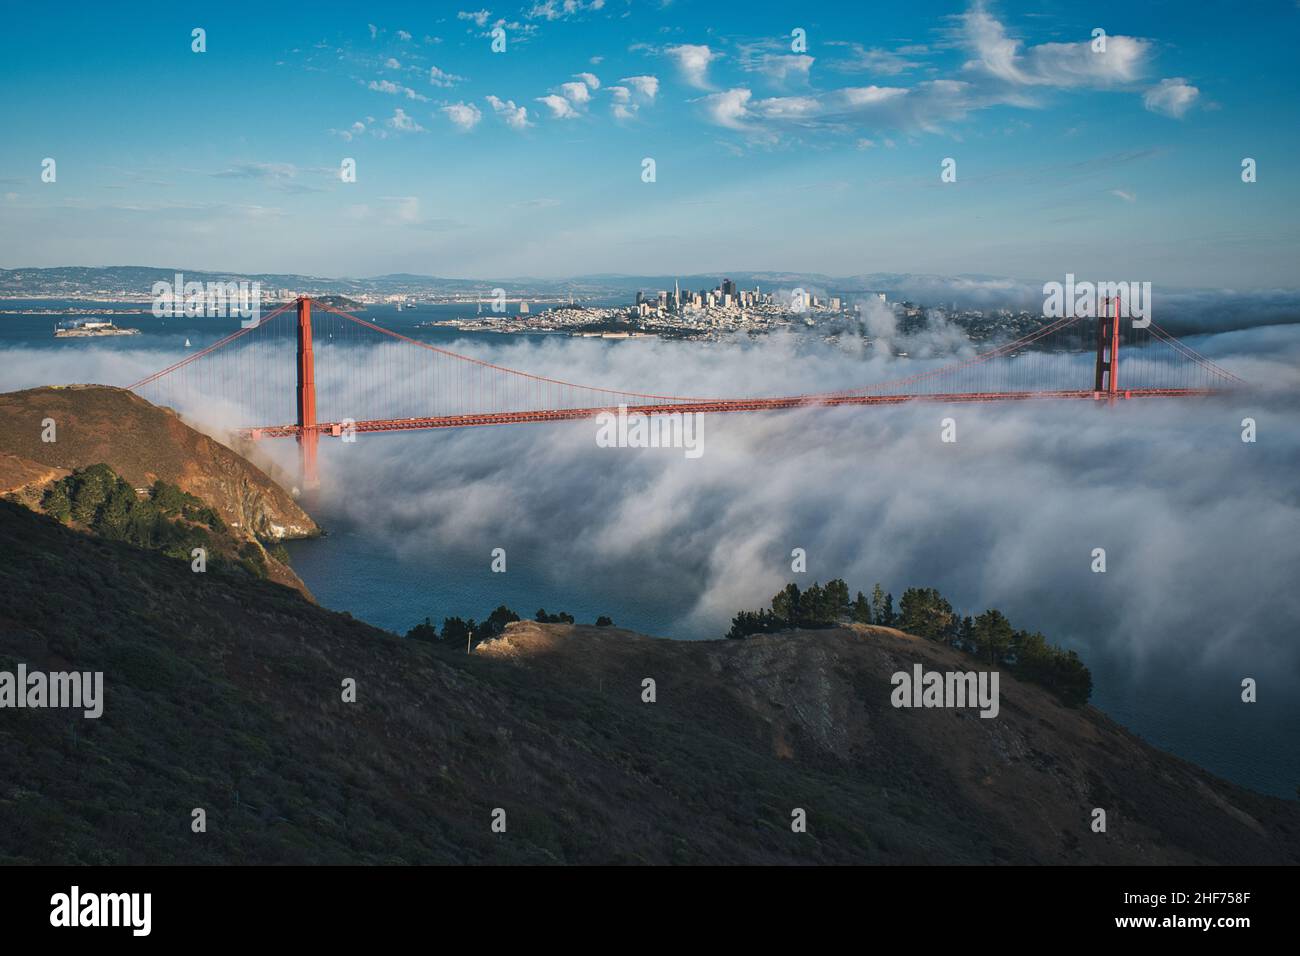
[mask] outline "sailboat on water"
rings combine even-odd
[[[185,340],[184,347],[188,348],[191,347],[191,343],[189,339],[187,337]]]

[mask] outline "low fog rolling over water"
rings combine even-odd
[[[427,616],[481,617],[501,603],[528,617],[540,606],[672,638],[721,637],[736,609],[758,607],[790,579],[805,584],[841,576],[855,589],[937,586],[962,614],[998,606],[1012,621],[1078,651],[1095,675],[1094,703],[1148,739],[1229,778],[1281,795],[1294,795],[1300,773],[1300,702],[1286,696],[1299,677],[1300,485],[1300,325],[1274,325],[1197,335],[1188,344],[1258,387],[1250,392],[1203,400],[941,406],[822,408],[705,418],[703,457],[690,460],[678,449],[600,449],[593,421],[361,436],[352,444],[323,439],[318,515],[330,536],[290,546],[295,566],[322,603],[400,632]],[[854,350],[783,334],[736,345],[645,340],[610,344],[559,337],[460,336],[439,330],[438,343],[506,366],[586,384],[716,396],[822,391],[908,374],[923,362],[869,359]],[[135,341],[56,343],[33,333],[0,341],[0,388],[93,380],[121,386],[176,359],[182,329],[148,329]],[[207,403],[208,426],[263,424],[238,420],[238,409]],[[288,469],[295,465],[295,445],[283,440],[261,446]],[[1259,681],[1259,704],[1240,704],[1243,677]],[[789,552],[807,551],[808,573],[792,575]],[[492,549],[506,549],[508,573],[489,571]],[[957,442],[940,442],[940,419],[956,419]],[[1091,573],[1091,552],[1106,548],[1107,573]],[[1258,442],[1240,440],[1244,417],[1257,420]],[[1091,356],[1077,358],[1085,382]]]

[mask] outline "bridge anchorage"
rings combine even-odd
[[[1143,397],[1184,397],[1215,394],[1244,384],[1241,379],[1195,352],[1152,322],[1143,329],[1121,324],[1119,299],[1106,299],[1100,316],[1058,318],[1023,336],[953,363],[900,378],[834,392],[732,398],[668,395],[581,385],[489,363],[418,340],[308,297],[300,297],[267,313],[257,324],[239,330],[129,386],[143,397],[191,414],[276,423],[241,427],[234,433],[247,439],[294,438],[299,444],[302,485],[309,489],[319,485],[318,454],[321,435],[351,440],[356,434],[582,419],[625,406],[628,412],[665,413],[760,411],[814,406],[891,405],[915,401],[951,403],[1069,399],[1112,402]],[[1088,384],[1086,363],[1091,353],[1093,377]],[[1120,351],[1126,355],[1121,382]]]

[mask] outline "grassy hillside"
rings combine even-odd
[[[39,510],[50,487],[73,472],[104,464],[143,495],[159,480],[195,496],[217,513],[233,546],[229,551],[250,550],[272,579],[308,592],[291,568],[262,546],[279,540],[319,534],[316,523],[281,486],[239,454],[186,424],[170,410],[155,406],[126,390],[102,386],[43,387],[0,395],[0,494]]]
[[[267,474],[227,447],[186,424],[174,412],[153,405],[126,390],[104,386],[86,385],[37,388],[0,394],[0,493],[18,490],[36,465],[65,472],[103,462],[136,487],[147,487],[159,479],[175,485],[212,505],[229,525],[266,539],[309,536],[319,531],[313,519]],[[54,441],[44,441],[44,421],[55,422]]]
[[[79,533],[9,502],[0,502],[0,668],[103,670],[106,711],[98,721],[65,711],[0,710],[0,860],[43,863],[500,862],[1071,862],[1299,862],[1300,807],[1247,792],[1146,746],[1092,709],[1065,710],[1045,691],[1004,676],[999,719],[948,710],[898,711],[889,705],[889,674],[919,661],[929,667],[970,666],[957,652],[884,628],[860,627],[699,643],[661,641],[613,629],[518,623],[474,653],[400,638],[311,604],[290,588],[237,575],[192,574],[187,563]],[[1096,805],[1109,809],[1109,833],[1091,834],[1088,813]],[[807,809],[808,833],[790,832],[794,807]],[[191,809],[207,810],[207,833],[191,833]],[[507,833],[491,832],[492,810],[506,809]],[[657,703],[640,699],[645,676],[657,680]],[[344,678],[357,681],[357,703],[340,699]]]

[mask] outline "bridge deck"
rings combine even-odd
[[[892,405],[914,402],[953,404],[1040,400],[1108,400],[1109,393],[1090,390],[1060,390],[1031,392],[940,393],[929,395],[875,395],[801,396],[622,406],[629,414],[716,413],[772,410],[819,406]],[[343,422],[318,422],[308,428],[287,424],[238,429],[235,434],[250,439],[296,437],[303,431],[313,431],[319,434],[339,436],[349,425],[354,432],[392,432],[505,424],[548,422],[584,419],[606,412],[616,413],[620,406],[603,406],[550,410],[486,413],[413,418]],[[1118,391],[1116,398],[1205,396],[1220,393],[1223,389],[1143,388]]]

